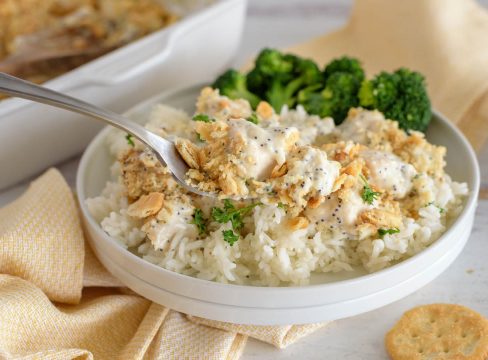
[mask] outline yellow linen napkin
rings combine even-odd
[[[403,66],[419,71],[426,76],[430,95],[434,106],[460,127],[478,152],[488,137],[488,12],[474,0],[414,0],[402,1],[380,0],[356,0],[348,24],[340,30],[292,47],[288,51],[312,58],[320,64],[326,63],[333,58],[345,55],[355,56],[362,60],[368,74],[373,75],[382,70],[393,70]]]
[[[16,275],[37,285],[51,300],[74,304],[80,301],[83,277],[83,266],[84,248],[83,235],[79,219],[76,215],[77,209],[71,190],[65,185],[64,181],[57,178],[54,171],[50,171],[45,177],[33,182],[29,191],[23,195],[13,203],[0,210],[0,273]],[[45,183],[51,179],[49,186]]]
[[[29,359],[236,359],[240,357],[249,336],[282,348],[326,324],[316,324],[300,326],[245,326],[212,321],[175,312],[141,297],[127,289],[121,288],[122,284],[108,273],[98,261],[84,239],[74,196],[58,170],[52,169],[31,184],[26,193],[13,203],[0,210],[0,359],[24,358]]]

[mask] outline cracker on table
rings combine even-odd
[[[429,360],[452,359],[461,360],[465,359],[480,360],[488,360],[488,320],[476,312],[463,306],[450,304],[431,304],[417,307],[407,311],[388,333],[385,338],[386,349],[393,360]]]

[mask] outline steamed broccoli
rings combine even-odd
[[[346,116],[350,108],[358,106],[359,102],[357,94],[364,78],[364,72],[359,61],[356,59],[348,57],[344,57],[334,60],[327,65],[324,71],[325,86],[312,86],[300,91],[298,95],[298,103],[302,105],[309,113],[318,115],[322,117],[332,116],[336,124],[342,123]]]
[[[359,88],[359,84],[357,80],[352,74],[348,73],[337,72],[330,75],[326,83],[325,88],[313,87],[300,91],[298,97],[298,101],[305,109],[308,113],[318,115],[321,117],[332,117],[336,124],[340,124],[345,119],[350,108],[358,105],[357,93]]]
[[[232,99],[238,99],[240,98],[248,100],[252,108],[256,108],[261,99],[256,95],[250,92],[247,87],[245,75],[242,74],[235,70],[230,69],[218,77],[212,86],[214,88],[219,89],[221,95],[225,95]]]
[[[424,77],[419,73],[403,68],[392,73],[382,72],[376,76],[371,80],[367,80],[362,83],[359,93],[360,105],[365,108],[376,109],[382,112],[386,118],[398,121],[400,127],[405,130],[412,130],[425,131],[431,119],[431,106],[425,84]]]
[[[344,121],[350,108],[360,106],[381,111],[388,118],[398,121],[400,127],[406,130],[414,130],[425,131],[431,119],[431,107],[423,76],[416,72],[403,68],[392,73],[382,72],[372,79],[367,80],[360,62],[354,58],[345,56],[332,60],[322,73],[314,61],[289,54],[284,54],[274,49],[263,49],[257,57],[254,68],[246,75],[240,73],[235,70],[229,70],[220,76],[213,85],[220,93],[233,99],[242,98],[248,100],[255,110],[261,99],[268,101],[278,113],[285,104],[291,108],[300,103],[309,113],[324,117],[331,116],[337,125]]]
[[[365,74],[364,76],[364,71],[358,59],[345,56],[333,60],[324,68],[324,77],[326,82],[330,76],[335,73],[341,72],[342,73],[350,73],[360,84],[364,80]]]
[[[271,49],[264,49],[258,56],[255,62],[255,66],[247,75],[249,89],[269,102],[274,109],[279,112],[284,104],[293,107],[296,103],[296,95],[300,89],[323,81],[323,77],[317,65],[311,60],[302,58],[289,54],[283,54],[277,50]]]
[[[268,81],[278,77],[283,82],[291,81],[293,64],[289,59],[285,59],[282,53],[276,50],[270,49],[263,49],[258,55],[255,61],[255,66],[247,75],[249,90],[263,97],[264,97],[268,86]]]

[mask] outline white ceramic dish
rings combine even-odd
[[[117,242],[105,233],[90,215],[84,203],[85,199],[99,194],[109,177],[109,168],[112,161],[104,141],[109,129],[102,131],[91,143],[82,157],[77,176],[77,189],[85,225],[91,237],[90,242],[101,262],[117,277],[130,288],[151,300],[179,311],[211,319],[240,323],[266,325],[307,323],[338,319],[362,313],[385,305],[412,293],[432,280],[448,267],[460,253],[471,232],[479,187],[479,170],[475,154],[464,136],[440,114],[436,113],[427,135],[432,143],[448,146],[447,171],[455,180],[467,182],[470,190],[464,210],[441,238],[424,251],[411,258],[384,270],[371,274],[366,274],[361,271],[319,275],[312,278],[312,285],[300,287],[257,287],[222,284],[198,279],[169,271],[145,261],[121,247]],[[151,107],[157,103],[165,103],[191,112],[200,87],[194,87],[189,89],[163,93],[135,107],[126,114],[143,122]]]
[[[118,49],[44,84],[48,87],[115,111],[120,112],[164,90],[180,86],[187,86],[204,81],[209,81],[230,64],[239,46],[245,18],[246,0],[163,0],[170,9],[183,17],[178,22]],[[4,188],[59,162],[80,153],[101,128],[101,124],[76,114],[20,99],[11,98],[0,102],[0,161],[2,168],[0,179],[0,189]],[[37,149],[27,157],[22,154],[26,148]]]

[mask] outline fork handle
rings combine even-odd
[[[18,78],[4,73],[0,73],[0,92],[12,96],[26,99],[64,109],[92,117],[102,121],[129,133],[144,143],[151,148],[161,147],[162,143],[170,148],[175,147],[171,142],[156,135],[150,132],[140,125],[112,111],[100,108],[94,105],[72,97]]]

